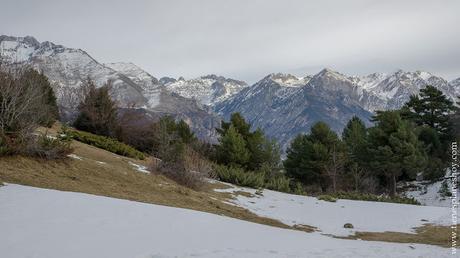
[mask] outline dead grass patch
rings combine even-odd
[[[248,198],[252,198],[256,196],[255,195],[251,193],[243,191],[236,191],[232,194],[235,196],[240,195]]]
[[[302,231],[309,233],[310,233],[317,231],[321,231],[316,227],[312,226],[303,224],[295,224],[293,227],[294,229]]]
[[[356,232],[354,235],[346,237],[338,237],[336,238],[355,239],[359,239],[369,241],[381,241],[385,242],[408,243],[413,243],[435,245],[443,247],[451,247],[452,239],[452,230],[450,226],[442,226],[430,224],[426,224],[416,228],[414,233],[390,232]],[[456,240],[458,243],[459,239],[457,234]],[[457,227],[460,227],[458,224]]]

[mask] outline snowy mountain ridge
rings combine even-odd
[[[182,77],[176,80],[163,81],[167,89],[184,97],[195,99],[203,105],[213,105],[226,99],[232,96],[244,88],[248,87],[247,82],[227,78],[215,75],[207,75],[192,79],[187,80]]]

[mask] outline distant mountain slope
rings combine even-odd
[[[306,85],[299,87],[297,86],[293,87],[279,84],[280,75],[273,74],[266,77],[251,87],[243,90],[231,98],[215,106],[215,110],[225,118],[229,117],[232,112],[241,112],[253,125],[254,128],[259,127],[265,130],[267,135],[278,139],[282,147],[286,148],[293,137],[300,133],[308,132],[311,126],[318,121],[323,121],[327,123],[336,131],[340,131],[352,116],[357,115],[365,121],[369,120],[371,113],[363,109],[346,95],[337,91],[335,92],[327,89],[324,85],[320,85],[318,78],[313,77]],[[285,78],[291,77],[293,75],[286,75]]]
[[[0,36],[0,54],[2,62],[9,64],[17,64],[30,66],[44,73],[52,83],[58,98],[58,102],[64,115],[64,119],[71,119],[75,117],[76,107],[81,97],[78,92],[83,80],[89,77],[100,87],[108,81],[112,81],[112,87],[111,94],[121,108],[130,108],[145,109],[149,114],[158,113],[154,117],[161,115],[170,115],[183,119],[188,122],[201,139],[215,141],[215,126],[221,121],[207,109],[200,106],[193,100],[187,99],[167,90],[157,79],[132,63],[116,63],[104,65],[98,62],[83,50],[68,48],[48,42],[38,42],[34,37],[20,37]]]
[[[254,126],[264,129],[268,135],[278,139],[283,147],[287,147],[291,139],[299,133],[307,133],[312,124],[318,121],[323,121],[329,124],[333,129],[339,133],[351,117],[355,115],[368,123],[373,111],[380,110],[398,109],[409,100],[410,96],[417,93],[427,85],[433,85],[445,93],[449,98],[453,99],[460,93],[460,78],[449,83],[444,79],[425,72],[406,72],[399,70],[392,74],[373,73],[367,76],[348,76],[329,69],[324,69],[317,74],[301,78],[288,74],[270,74],[252,86],[244,89],[228,99],[214,105],[214,110],[225,118],[229,117],[232,112],[241,112]]]
[[[198,78],[187,80],[181,77],[177,80],[165,79],[159,81],[163,81],[168,90],[172,91],[184,97],[196,99],[200,103],[204,105],[213,105],[226,99],[232,96],[244,88],[248,86],[245,82],[214,75],[206,75]]]
[[[83,50],[68,48],[48,42],[38,42],[34,37],[20,37],[0,36],[0,55],[3,61],[10,64],[16,63],[29,65],[43,72],[54,84],[61,110],[69,120],[74,114],[79,99],[68,97],[77,92],[82,80],[90,77],[100,86],[109,80],[113,82],[112,95],[122,108],[136,108],[154,118],[166,114],[186,120],[201,138],[216,141],[216,133],[214,128],[219,126],[220,120],[219,115],[227,119],[232,112],[240,112],[256,127],[261,127],[268,135],[278,139],[284,148],[296,134],[307,132],[313,123],[321,120],[326,122],[339,133],[350,118],[355,114],[367,122],[372,113],[378,110],[398,109],[414,94],[427,85],[433,85],[442,91],[453,100],[460,95],[460,78],[449,82],[442,78],[423,71],[408,72],[400,70],[390,74],[376,73],[365,76],[349,76],[326,68],[312,76],[297,77],[289,74],[273,73],[251,86],[244,82],[215,75],[209,75],[187,80],[181,77],[177,79],[166,77],[158,79],[132,63],[118,63],[100,64]]]

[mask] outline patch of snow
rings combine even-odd
[[[391,243],[338,239],[316,234],[267,226],[202,212],[72,192],[66,192],[16,185],[8,185],[0,188],[0,246],[2,257],[75,258],[96,258],[105,257],[118,258],[135,257],[139,258],[166,257],[194,257],[207,258],[230,257],[259,258],[292,257],[325,257],[329,258],[350,257],[356,258],[373,257],[435,257],[442,258],[452,257],[450,249],[427,245]]]
[[[135,167],[135,169],[139,172],[150,174],[150,171],[147,170],[149,169],[145,166],[134,163],[130,161],[128,163],[134,167]]]
[[[66,156],[68,156],[68,157],[79,160],[83,160],[82,159],[81,157],[76,155],[77,154],[70,154]]]
[[[452,207],[452,201],[450,197],[443,197],[439,192],[443,181],[439,181],[434,183],[428,184],[420,184],[413,190],[408,191],[404,194],[408,197],[411,197],[417,200],[423,205],[431,206],[446,207]],[[448,189],[451,190],[451,181],[447,179],[448,185]],[[457,195],[460,196],[460,190]]]

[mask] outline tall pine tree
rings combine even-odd
[[[114,137],[118,128],[117,119],[117,107],[115,102],[111,98],[109,93],[110,87],[110,82],[99,88],[96,88],[95,83],[88,79],[84,87],[87,88],[85,99],[80,104],[78,108],[80,112],[74,124],[74,126],[78,129],[90,132],[95,134]]]
[[[413,129],[409,123],[401,118],[398,111],[385,111],[377,113],[373,120],[377,125],[369,129],[369,141],[367,151],[370,157],[368,161],[369,166],[372,170],[385,177],[389,192],[392,196],[396,195],[396,188],[398,179],[404,173],[410,177],[415,178],[415,172],[425,169],[425,163],[426,159],[416,135],[414,134]]]

